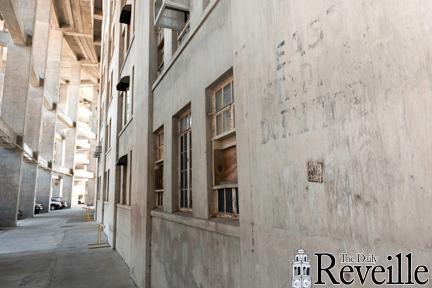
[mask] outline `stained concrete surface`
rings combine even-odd
[[[115,288],[136,287],[129,277],[129,271],[127,266],[116,252],[110,248],[88,249],[88,244],[95,243],[97,234],[95,222],[83,222],[83,209],[77,209],[55,211],[47,214],[37,215],[33,218],[18,222],[18,227],[6,230],[0,230],[0,287],[8,287],[55,288],[60,287],[64,288],[71,287],[77,288],[82,287],[111,287]]]

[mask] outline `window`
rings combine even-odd
[[[100,200],[101,198],[101,176],[97,177],[97,200]]]
[[[154,166],[155,172],[155,185],[156,207],[161,208],[163,207],[163,199],[164,185],[163,181],[164,153],[164,131],[162,127],[155,134],[155,153],[156,157]]]
[[[128,39],[128,35],[129,35],[127,31],[130,29],[126,28],[129,26],[124,24],[123,23],[121,38],[121,55],[120,60],[121,58],[121,65],[126,59],[126,57],[128,48],[128,44],[129,40]]]
[[[118,203],[125,205],[130,205],[130,201],[131,181],[131,174],[132,172],[130,168],[132,153],[129,158],[127,154],[123,155],[125,156],[120,157],[120,158],[117,164],[119,167],[120,177],[120,186],[119,184],[120,192],[120,202]]]
[[[131,205],[132,201],[131,202],[132,186],[132,170],[133,152],[131,149],[130,153],[129,162],[129,184],[128,197],[129,195],[128,201],[128,205]]]
[[[108,91],[109,101],[108,105],[110,104],[113,98],[112,87],[113,89],[112,85],[113,77],[113,71],[111,71],[110,80],[109,78],[108,87],[109,90]]]
[[[163,28],[157,27],[156,28],[157,49],[157,58],[158,72],[159,74],[163,71],[164,67],[164,32]]]
[[[122,114],[123,117],[122,122],[122,126],[125,126],[128,122],[129,118],[128,120],[127,105],[127,104],[129,96],[129,91],[127,90],[121,92],[121,98],[123,103],[122,104],[123,109]]]
[[[235,127],[234,106],[233,79],[229,78],[220,82],[210,91],[212,112],[211,110],[211,118],[213,130],[213,137],[212,141],[213,153],[213,188],[214,214],[219,217],[238,218],[240,212],[239,205],[239,197],[237,169],[237,160],[236,137]]]
[[[109,200],[109,193],[110,179],[109,181],[110,175],[110,170],[106,170],[108,171],[105,171],[104,180],[104,201],[108,202]]]
[[[127,83],[127,87],[122,88],[118,88],[116,89],[121,89],[121,98],[122,114],[121,112],[122,118],[122,123],[121,127],[122,127],[128,124],[128,122],[132,119],[133,111],[133,99],[134,71],[134,67],[132,67],[132,71],[131,78],[128,76],[122,78],[121,80],[122,82],[124,78],[127,78]],[[116,87],[119,87],[119,85],[124,85],[124,83],[118,83],[120,84]]]
[[[186,112],[182,113],[179,117],[178,143],[179,161],[179,202],[180,210],[187,211],[191,211],[192,207],[192,133],[191,128],[192,123],[191,112],[189,108]]]
[[[106,145],[106,151],[108,151],[111,147],[111,119],[110,119],[108,124],[106,128],[106,141],[105,139],[106,143],[105,143]]]
[[[217,136],[223,134],[232,130],[235,128],[234,121],[234,101],[233,84],[232,80],[230,80],[223,84],[219,89],[214,92],[213,104],[214,122],[214,135]]]
[[[126,100],[126,112],[128,122],[132,117],[133,113],[133,102],[134,84],[134,67],[132,67],[131,81],[130,84],[129,89],[130,91],[128,96]]]

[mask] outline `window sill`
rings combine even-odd
[[[131,206],[126,204],[117,204],[117,206],[116,204],[117,208],[128,210],[130,211],[131,210]]]
[[[133,120],[133,116],[132,115],[130,120],[129,118],[129,121],[123,126],[122,130],[118,133],[118,137],[119,137],[123,134],[125,130],[127,130],[128,127],[132,121]]]
[[[235,129],[232,129],[228,131],[214,137],[213,140],[214,141],[224,140],[225,139],[235,135],[236,131]]]
[[[236,238],[240,238],[240,231],[239,222],[231,219],[225,219],[213,218],[209,220],[201,219],[192,217],[192,213],[182,212],[177,212],[173,214],[164,212],[159,210],[151,210],[151,216],[153,217],[180,224],[202,230],[217,233]]]
[[[213,186],[213,190],[223,189],[228,188],[238,188],[238,184],[236,183],[227,183],[225,184],[221,184]]]

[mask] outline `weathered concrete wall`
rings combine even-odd
[[[198,288],[202,287],[223,288],[228,287],[233,288],[240,287],[240,243],[238,238],[200,229],[159,218],[153,216],[152,221],[152,244],[151,287],[160,288]]]
[[[34,213],[35,195],[36,187],[37,169],[37,165],[33,163],[29,163],[23,162],[21,170],[20,190],[19,199],[19,204],[18,208],[22,213],[23,218],[33,217]]]
[[[382,256],[413,249],[419,262],[431,264],[431,249],[429,243],[432,236],[431,222],[418,220],[430,217],[431,183],[432,140],[430,136],[432,119],[431,76],[431,27],[428,15],[432,12],[432,1],[332,1],[328,0],[284,1],[232,0],[235,47],[235,84],[241,213],[242,287],[286,287],[291,279],[291,260],[296,250],[302,247],[310,252],[373,252]],[[322,184],[307,182],[307,161],[322,161],[324,165],[324,180]]]
[[[130,265],[130,255],[131,251],[130,246],[131,226],[130,211],[131,210],[129,206],[117,205],[117,218],[116,223],[117,227],[116,234],[116,249],[122,257],[126,263],[126,264]]]
[[[192,115],[192,145],[193,149],[192,166],[195,172],[192,173],[193,201],[193,216],[205,219],[209,218],[209,197],[208,192],[209,180],[206,174],[199,173],[198,171],[207,171],[208,160],[206,155],[209,155],[208,123],[206,95],[206,89],[232,67],[233,59],[232,51],[231,10],[230,1],[221,0],[194,36],[191,41],[170,69],[154,89],[153,124],[153,131],[157,130],[160,126],[164,125],[165,148],[164,171],[165,182],[164,205],[165,212],[173,212],[176,208],[177,201],[173,199],[172,194],[176,193],[172,183],[177,181],[177,175],[172,173],[176,171],[174,162],[176,161],[177,153],[173,151],[173,143],[178,140],[173,138],[175,131],[173,133],[173,117],[190,103]],[[211,70],[208,64],[211,63]]]
[[[20,175],[22,164],[22,153],[1,148],[0,151],[0,174],[1,178],[0,185],[0,227],[12,227],[16,226],[18,206],[18,198],[20,179]]]
[[[42,204],[43,206],[43,211],[41,212],[45,213],[49,212],[50,208],[50,201],[52,194],[52,188],[51,184],[52,182],[51,171],[43,169],[42,169],[38,167],[37,177],[36,188],[36,202]]]

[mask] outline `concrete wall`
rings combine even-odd
[[[130,247],[131,227],[130,210],[131,210],[129,206],[117,205],[117,221],[116,226],[117,224],[116,239],[116,250],[122,257],[127,264],[130,265],[130,255],[131,251]]]
[[[173,127],[173,117],[189,104],[191,104],[192,120],[192,145],[193,149],[192,166],[194,170],[192,174],[193,200],[193,216],[205,219],[209,218],[209,180],[205,171],[208,171],[208,162],[207,155],[210,155],[207,114],[206,89],[231,68],[233,63],[232,46],[231,7],[229,1],[222,0],[215,8],[174,63],[154,89],[153,94],[154,101],[153,112],[153,131],[164,125],[165,145],[164,174],[165,179],[164,208],[168,213],[176,210],[178,205],[173,194],[178,193],[173,185],[177,178],[175,164],[177,153],[172,150],[178,140],[172,136],[176,133]],[[208,63],[212,63],[209,68]]]
[[[429,164],[432,159],[432,141],[430,137],[432,114],[430,55],[431,27],[427,16],[432,10],[431,1],[406,2],[384,1],[278,1],[243,0],[232,1],[235,47],[236,111],[238,127],[239,176],[241,211],[242,287],[285,287],[291,276],[291,260],[296,250],[302,248],[311,252],[373,252],[381,256],[413,249],[419,263],[431,263],[431,225],[429,221],[418,221],[430,217],[429,207],[432,202]],[[307,182],[307,161],[320,161],[324,163],[324,180],[323,184]]]
[[[197,288],[202,287],[223,288],[228,287],[233,288],[240,287],[240,241],[236,236],[228,235],[196,227],[157,217],[152,217],[152,246],[151,287],[164,288],[176,287],[177,288]]]
[[[411,3],[390,1],[355,1],[311,0],[299,1],[222,0],[213,2],[202,13],[213,9],[203,23],[195,13],[191,18],[191,41],[181,46],[165,65],[165,70],[156,82],[156,52],[151,2],[137,1],[136,38],[122,73],[116,50],[106,78],[114,70],[113,84],[135,64],[134,119],[115,142],[119,109],[116,92],[102,127],[112,118],[114,151],[108,152],[100,161],[99,172],[110,168],[110,203],[98,203],[98,219],[102,218],[111,244],[116,233],[116,247],[131,269],[131,275],[139,287],[289,287],[291,282],[292,259],[297,249],[303,248],[311,255],[315,252],[365,252],[381,256],[413,250],[419,263],[430,263],[432,254],[430,247],[431,223],[419,220],[419,216],[428,219],[432,184],[430,177],[432,112],[430,56],[431,28],[427,17],[432,11],[432,4],[424,0]],[[234,75],[240,206],[240,228],[210,218],[209,133],[207,124],[206,89],[231,68]],[[190,103],[192,111],[193,159],[193,214],[186,217],[176,213],[176,175],[173,117]],[[154,158],[152,133],[163,125],[165,134],[164,183],[164,208],[154,212],[153,180]],[[116,205],[115,160],[133,149],[132,200],[130,210]],[[323,183],[308,181],[308,162],[323,163]],[[193,0],[191,12],[200,11],[202,2]],[[235,235],[219,231],[236,230]],[[118,48],[118,33],[114,40]]]
[[[16,226],[18,206],[18,194],[20,182],[20,175],[22,164],[22,153],[11,150],[0,148],[0,174],[2,181],[0,181],[0,203],[2,204],[0,207],[0,227],[12,227]]]

